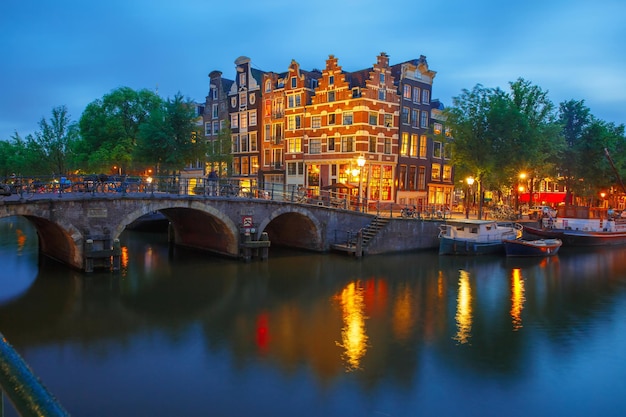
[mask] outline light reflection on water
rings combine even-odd
[[[348,371],[359,369],[361,360],[367,350],[367,341],[368,339],[365,328],[364,301],[364,291],[359,282],[349,282],[337,297],[341,307],[343,320],[343,327],[341,331],[341,343],[337,344],[345,350],[344,354],[346,365]]]
[[[21,223],[25,238],[22,249],[27,265],[10,263],[20,246],[18,235],[10,227],[0,251],[12,277],[27,284],[0,306],[0,329],[72,415],[106,416],[115,415],[321,416],[438,415],[522,416],[533,415],[623,415],[626,364],[622,357],[626,344],[626,260],[619,248],[596,252],[562,250],[556,258],[544,259],[441,257],[432,252],[355,258],[271,249],[269,261],[244,263],[187,251],[169,251],[164,235],[134,234],[123,235],[123,273],[102,272],[84,275],[53,264],[38,265],[28,246],[37,236]],[[0,291],[10,290],[14,281],[1,274]]]
[[[522,270],[518,268],[514,268],[512,271],[511,296],[511,315],[513,326],[513,330],[518,331],[522,326],[522,313],[524,306],[525,297],[524,296],[524,280],[522,274]]]
[[[457,300],[457,310],[456,314],[457,330],[454,340],[462,344],[468,343],[471,336],[472,322],[472,293],[470,279],[470,275],[467,271],[461,270],[459,272],[459,280]]]

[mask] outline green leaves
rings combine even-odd
[[[90,170],[96,172],[108,172],[112,166],[123,167],[125,171],[133,166],[133,155],[138,138],[140,127],[147,122],[153,112],[161,107],[163,102],[159,96],[147,89],[136,91],[126,87],[121,87],[89,104],[84,111],[79,123],[82,140],[77,150],[79,160]]]
[[[520,172],[545,169],[561,147],[560,129],[555,120],[554,106],[547,97],[547,93],[523,79],[510,83],[510,91],[506,92],[500,89],[487,89],[478,84],[471,91],[464,89],[461,95],[453,99],[454,106],[446,111],[449,125],[452,129],[454,138],[451,145],[453,163],[466,167],[471,175],[494,188],[512,187]]]
[[[189,100],[184,100],[179,92],[173,99],[169,99],[151,113],[146,122],[140,126],[137,145],[133,152],[134,158],[161,168],[176,170],[181,169],[192,160],[203,159],[206,152],[205,140],[195,140],[200,136],[199,127],[196,122],[195,104]]]

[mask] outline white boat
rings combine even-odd
[[[439,255],[470,255],[499,254],[504,252],[503,239],[515,239],[520,237],[522,232],[522,226],[517,223],[505,223],[489,220],[477,220],[469,219],[459,220],[456,219],[448,221],[440,226],[439,241]]]

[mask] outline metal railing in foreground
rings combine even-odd
[[[23,359],[0,333],[0,386],[5,395],[9,398],[15,409],[22,417],[37,417],[41,416],[50,417],[54,417],[69,416],[69,414],[59,403],[34,374]],[[3,415],[3,410],[0,408],[0,415]]]

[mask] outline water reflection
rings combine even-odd
[[[471,336],[472,324],[472,293],[469,272],[460,269],[459,275],[456,318],[457,328],[457,332],[454,339],[461,344],[468,343]]]
[[[522,272],[520,268],[515,268],[512,270],[511,289],[511,315],[514,332],[518,330],[522,327],[522,319],[521,314],[524,307],[524,303],[525,299],[524,294],[525,291],[524,286],[524,280],[522,276]]]
[[[623,407],[619,382],[626,369],[621,353],[626,347],[626,261],[622,250],[608,250],[597,253],[569,253],[565,250],[550,260],[512,260],[496,257],[478,259],[439,257],[434,252],[355,258],[273,250],[268,261],[243,263],[190,251],[169,249],[165,237],[126,233],[121,241],[125,260],[122,274],[102,272],[87,275],[32,260],[36,280],[15,299],[0,306],[0,328],[14,346],[18,348],[72,415],[203,415],[207,402],[215,415],[297,415],[303,417],[326,415],[465,415],[470,402],[474,415],[584,415],[568,397],[593,404],[603,416]],[[77,379],[86,387],[99,386],[106,394],[77,395]],[[36,236],[23,227],[26,236],[24,254]],[[16,233],[11,228],[10,242],[17,249]],[[0,293],[9,285],[2,275]],[[588,393],[586,385],[604,387]],[[449,401],[452,392],[461,400]],[[157,367],[160,378],[152,378]]]
[[[11,301],[25,293],[33,284],[37,275],[38,244],[35,230],[28,221],[22,218],[0,218],[0,271],[0,305]]]
[[[364,310],[365,306],[364,299],[364,290],[358,281],[356,282],[350,282],[341,292],[337,297],[342,311],[343,327],[341,330],[341,343],[336,343],[344,349],[344,354],[346,365],[348,371],[359,369],[361,361],[367,350],[367,344],[368,338],[365,329],[365,321]]]

